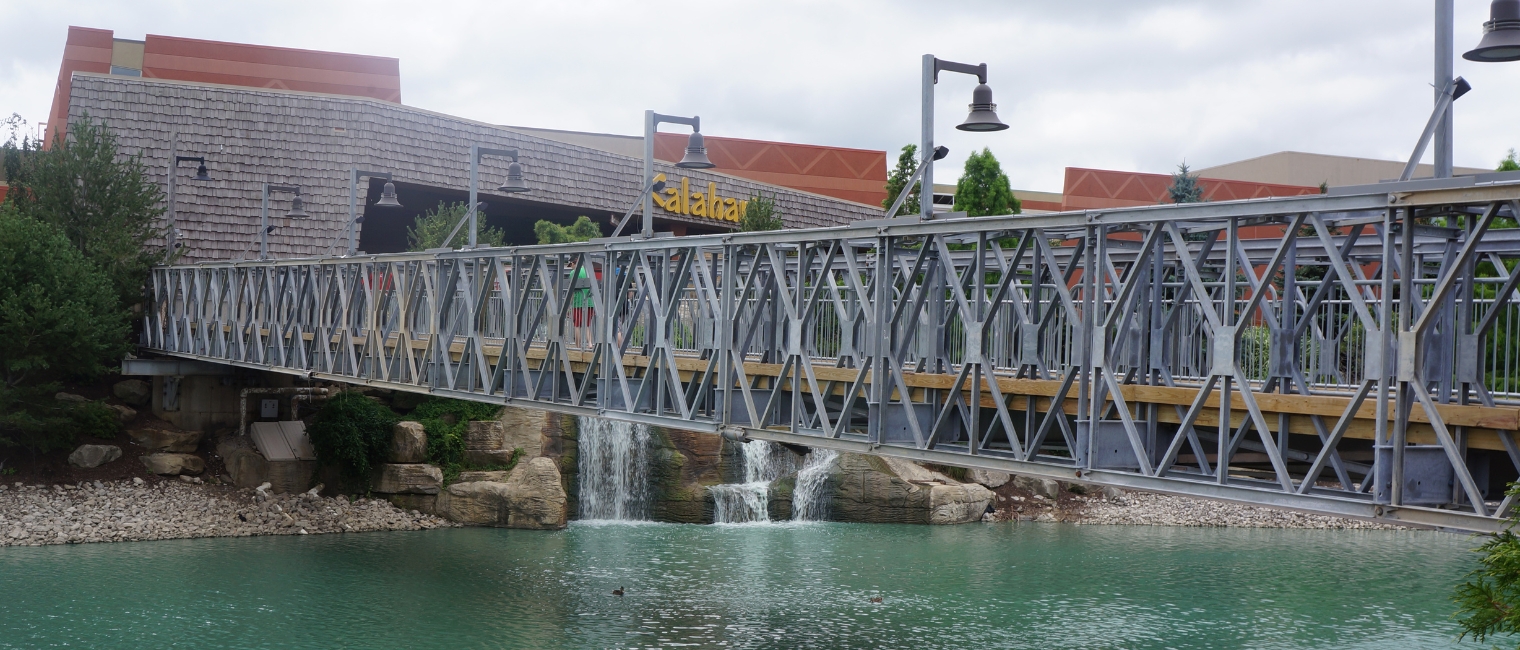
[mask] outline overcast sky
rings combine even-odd
[[[941,183],[956,177],[967,152],[986,146],[998,156],[1016,188],[1059,192],[1067,165],[1166,173],[1183,159],[1196,169],[1284,150],[1406,159],[1430,111],[1433,37],[1431,0],[1096,0],[1083,2],[681,1],[646,3],[612,1],[240,2],[141,0],[0,0],[0,116],[16,112],[34,123],[46,118],[69,24],[113,30],[119,39],[154,34],[399,57],[404,104],[493,123],[638,135],[644,109],[703,117],[704,134],[889,150],[918,140],[920,57],[927,52],[956,62],[987,63],[1000,115],[1013,128],[988,135],[957,132],[975,79],[943,74],[937,93],[937,136],[952,152],[937,168]],[[1457,69],[1475,88],[1456,105],[1456,164],[1489,168],[1520,142],[1520,64],[1475,64],[1457,58]],[[1490,4],[1487,0],[1456,0],[1457,55],[1476,44]]]

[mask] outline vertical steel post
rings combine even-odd
[[[644,154],[641,180],[644,188],[649,188],[653,181],[653,166],[655,127],[655,114],[653,110],[646,110],[644,120]],[[646,239],[653,238],[653,203],[652,190],[644,192],[642,200],[642,236]]]
[[[933,206],[934,184],[933,171],[934,135],[933,130],[935,67],[936,60],[933,54],[925,54],[922,59],[921,134],[920,157],[923,170],[920,189],[920,220],[929,220],[933,218]],[[905,187],[902,191],[906,192],[912,189]]]
[[[268,259],[268,249],[267,240],[268,230],[269,183],[263,183],[262,195],[260,229],[259,233],[260,243],[260,252],[259,257],[260,261]]]
[[[356,247],[356,228],[355,220],[357,216],[357,185],[359,177],[359,171],[357,167],[352,167],[351,172],[349,206],[347,232],[348,230],[348,246],[346,250],[346,254],[350,255],[354,254]]]
[[[1453,31],[1453,0],[1435,0],[1435,18],[1434,85],[1435,100],[1438,106],[1453,77],[1454,62]],[[1434,178],[1450,178],[1453,173],[1453,106],[1449,104],[1434,134]]]
[[[175,202],[176,196],[176,174],[178,161],[177,152],[177,132],[171,135],[171,148],[168,159],[167,176],[167,209],[168,225],[166,255],[173,256],[177,236]]]
[[[475,248],[477,243],[477,194],[478,170],[480,159],[479,144],[471,144],[470,151],[470,164],[469,175],[468,202],[467,209],[469,216],[468,248]]]

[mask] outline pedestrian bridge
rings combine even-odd
[[[887,219],[834,228],[343,257],[164,266],[153,269],[140,342],[145,352],[305,377],[966,467],[1393,522],[1479,531],[1498,530],[1513,503],[1503,486],[1520,473],[1520,309],[1515,301],[1520,257],[1520,179],[1481,176],[1350,188],[1316,196],[949,220]]]

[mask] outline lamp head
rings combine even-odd
[[[206,165],[202,162],[198,166],[196,174],[193,178],[193,180],[200,181],[211,181],[212,179],[209,175]]]
[[[1506,62],[1520,60],[1520,0],[1494,0],[1491,4],[1491,19],[1484,23],[1484,35],[1476,48],[1463,54],[1464,59],[1477,62]]]
[[[941,160],[948,156],[949,150],[947,146],[940,145],[935,148],[932,156],[932,160],[937,161]]]
[[[517,193],[528,192],[530,188],[527,187],[524,181],[522,165],[515,160],[508,165],[505,182],[498,189],[498,191],[510,193]]]
[[[303,200],[300,194],[296,194],[292,200],[291,209],[287,212],[286,217],[290,218],[303,219],[309,218],[309,215],[303,210],[304,205]]]
[[[392,182],[387,181],[384,185],[381,197],[374,205],[377,207],[398,208],[403,207],[398,203],[395,187]],[[358,218],[362,220],[362,216]]]
[[[677,163],[675,167],[686,169],[705,169],[717,166],[707,157],[703,135],[695,130],[689,137],[687,148],[681,161]]]
[[[984,83],[979,85],[974,89],[972,102],[969,107],[970,111],[965,121],[956,127],[960,130],[977,132],[998,131],[1008,129],[1008,125],[1001,122],[996,113],[996,105],[992,100],[992,92],[989,86]]]
[[[277,229],[277,226],[270,225],[265,228],[265,234],[269,234],[273,232]]]

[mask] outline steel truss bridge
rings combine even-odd
[[[1513,502],[1502,487],[1520,471],[1520,310],[1517,306],[1520,183],[1466,179],[1378,185],[1318,196],[935,221],[887,219],[834,228],[345,257],[164,266],[153,269],[140,344],[147,352],[311,378],[959,466],[1408,524],[1480,531],[1498,530]]]

